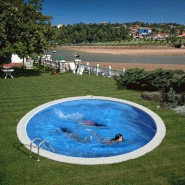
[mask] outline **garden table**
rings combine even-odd
[[[10,74],[15,70],[13,69],[1,69],[5,74],[6,72],[5,79],[6,79],[8,75],[12,77],[12,78],[14,77]]]

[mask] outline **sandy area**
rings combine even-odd
[[[63,49],[83,52],[90,53],[100,53],[123,55],[137,56],[144,55],[185,55],[185,48],[183,45],[181,48],[177,48],[166,46],[62,46]],[[154,70],[158,68],[175,70],[177,69],[181,69],[185,71],[185,65],[173,64],[151,64],[131,63],[125,63],[105,62],[89,62],[90,65],[94,65],[99,64],[100,67],[106,67],[111,66],[112,69],[122,70],[124,67],[125,69],[132,68],[143,68],[147,71],[149,71]],[[85,64],[89,61],[87,61],[81,63]],[[62,47],[60,47],[56,49],[60,49]]]
[[[62,46],[63,49],[91,53],[106,53],[110,54],[131,55],[179,55],[185,55],[185,47],[178,48],[163,46],[112,46]],[[112,69],[116,69],[121,70],[124,68],[126,69],[131,68],[143,68],[147,71],[149,71],[154,70],[158,68],[175,70],[176,69],[181,69],[185,71],[185,65],[183,64],[152,64],[132,63],[122,63],[108,62],[104,61],[106,62],[89,62],[90,65],[94,65],[99,64],[100,67],[106,67],[111,66]],[[14,64],[9,64],[9,65],[5,67],[15,67]],[[56,50],[61,49],[61,46],[57,46],[59,47],[55,48]],[[89,61],[84,61],[81,63],[85,64]]]
[[[88,62],[91,65],[96,66],[96,64],[99,64],[100,67],[103,67],[108,68],[108,66],[111,66],[112,69],[121,70],[124,68],[124,69],[135,68],[144,68],[144,70],[149,71],[150,71],[154,70],[158,68],[162,68],[164,70],[170,69],[171,70],[181,69],[185,71],[185,65],[175,64],[149,64],[133,63],[123,63],[107,62]],[[82,64],[85,64],[88,63],[83,61]]]
[[[137,56],[144,55],[185,55],[185,48],[183,45],[181,48],[177,48],[166,46],[62,46],[63,49],[77,51],[91,53],[100,53],[123,55]],[[173,64],[151,64],[131,63],[125,63],[105,62],[89,62],[90,65],[94,65],[99,64],[100,67],[106,67],[111,66],[112,69],[122,70],[124,67],[125,69],[132,68],[143,68],[147,71],[149,71],[154,70],[158,68],[175,70],[177,69],[181,69],[185,71],[185,65]],[[81,63],[86,64],[88,61],[83,62]],[[60,49],[61,47],[57,48]]]
[[[63,49],[77,51],[89,53],[100,53],[118,55],[184,55],[185,53],[185,47],[177,48],[165,46],[157,46],[159,47],[153,46],[62,46]]]

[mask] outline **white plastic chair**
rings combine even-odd
[[[76,68],[74,63],[70,63],[69,66],[70,71],[72,71],[75,75],[75,70]]]
[[[82,75],[84,70],[84,66],[82,66],[78,68],[77,73],[77,74]]]

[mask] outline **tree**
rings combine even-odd
[[[50,41],[55,39],[55,34],[54,29],[51,25],[50,20],[53,17],[49,16],[43,15],[41,11],[42,9],[42,0],[29,0],[28,4],[21,0],[11,0],[3,1],[5,0],[0,0],[1,5],[0,10],[1,14],[0,15],[1,28],[0,33],[0,44],[2,48],[0,50],[0,58],[4,57],[9,56],[16,53],[20,58],[28,57],[28,56],[33,58],[39,56],[44,53],[44,49],[48,49],[51,45]]]
[[[178,29],[180,30],[180,34],[182,34],[185,29],[185,26],[183,25],[178,25],[177,28]]]

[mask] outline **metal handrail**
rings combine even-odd
[[[30,147],[30,151],[31,153],[30,157],[32,157],[32,149],[31,151],[33,143],[35,140],[40,140],[41,141],[37,147],[38,147],[38,162],[39,160],[39,148],[41,144],[44,144],[45,148],[47,146],[43,143],[46,142],[47,142],[53,151],[55,152],[55,151],[49,142],[45,140],[43,140],[40,138],[35,138],[35,139],[31,141]]]
[[[41,144],[44,144],[44,142],[47,142],[54,152],[55,152],[55,151],[49,142],[44,140],[44,141],[41,142],[38,146],[38,162],[39,160],[39,148]]]
[[[30,157],[32,157],[32,150],[31,152],[33,142],[36,140],[40,140],[41,142],[44,141],[40,138],[36,138],[32,140],[30,145],[30,149],[31,155]],[[45,144],[44,146],[46,147]]]

